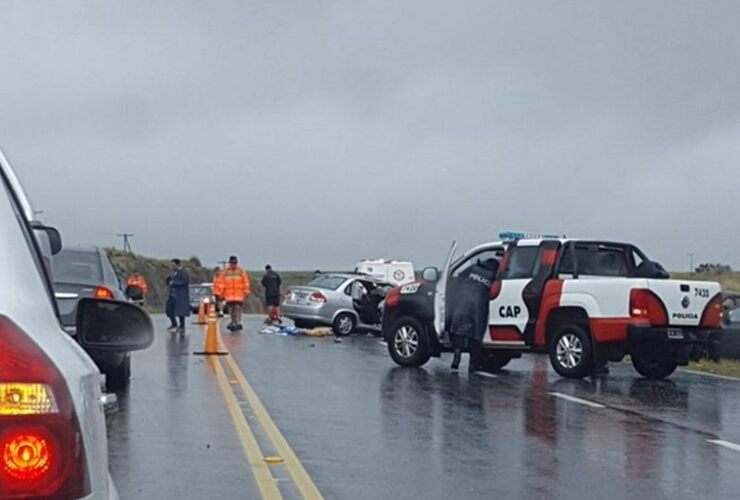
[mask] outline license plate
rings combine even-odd
[[[670,339],[684,339],[684,332],[680,329],[670,329],[668,330],[667,331],[667,338]]]

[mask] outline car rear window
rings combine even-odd
[[[610,247],[599,245],[578,245],[576,248],[576,257],[578,265],[578,275],[595,276],[622,277],[627,277],[629,273],[629,267],[626,252],[620,248]],[[560,274],[573,274],[573,263],[571,251],[566,251],[563,255],[560,266]]]
[[[63,250],[53,257],[54,275],[55,282],[74,283],[103,283],[102,269],[99,255],[95,252],[91,252],[71,250]]]
[[[346,280],[346,278],[339,276],[321,276],[311,281],[308,286],[322,289],[331,290],[337,290]]]
[[[190,294],[196,296],[200,297],[207,296],[211,295],[212,290],[211,287],[207,286],[191,286],[190,289]]]

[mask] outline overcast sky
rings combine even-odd
[[[343,269],[366,257],[411,259],[419,265],[441,263],[452,238],[464,248],[495,239],[500,230],[536,231],[631,241],[671,269],[687,269],[689,251],[697,261],[721,261],[740,268],[740,228],[735,210],[740,194],[740,1],[571,2],[383,0],[368,2],[284,0],[175,1],[131,0],[1,1],[3,24],[0,34],[0,142],[39,210],[63,231],[66,243],[120,245],[119,232],[135,232],[132,244],[136,252],[161,257],[198,255],[209,265],[235,252],[251,270],[269,262],[280,269]]]

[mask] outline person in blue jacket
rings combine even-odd
[[[169,291],[166,307],[166,313],[171,323],[168,331],[185,334],[185,317],[189,316],[190,312],[189,285],[189,275],[182,265],[180,259],[172,259],[172,272],[167,279]],[[179,319],[179,324],[175,321]]]

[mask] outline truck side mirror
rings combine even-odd
[[[125,302],[102,299],[83,298],[78,302],[76,327],[77,339],[82,347],[93,350],[126,352],[145,349],[152,344],[154,336],[154,329],[149,315],[135,305]]]
[[[423,269],[422,274],[422,279],[429,282],[436,282],[439,280],[440,274],[439,270],[435,267],[428,267]]]

